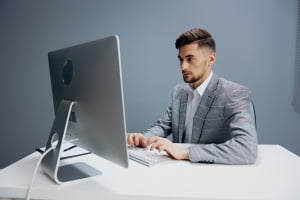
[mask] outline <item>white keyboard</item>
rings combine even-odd
[[[149,146],[145,148],[136,147],[132,146],[128,146],[128,150],[129,156],[130,159],[145,165],[147,166],[151,166],[155,164],[170,160],[173,160],[165,151],[159,152],[156,150],[150,151],[150,147]]]

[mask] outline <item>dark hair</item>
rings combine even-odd
[[[216,47],[215,42],[210,33],[204,29],[196,28],[197,29],[192,29],[180,35],[177,39],[175,43],[176,50],[177,49],[178,49],[185,45],[198,41],[198,46],[201,47],[208,47],[215,52],[216,51]]]

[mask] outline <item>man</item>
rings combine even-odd
[[[178,56],[183,77],[184,83],[176,86],[173,92],[171,102],[167,108],[162,118],[148,130],[143,133],[128,133],[128,144],[143,147],[152,144],[151,150],[165,151],[176,160],[185,159],[194,162],[229,164],[251,164],[255,162],[257,154],[257,135],[254,123],[251,118],[250,109],[250,90],[246,87],[222,78],[212,72],[212,67],[216,58],[215,42],[210,33],[202,29],[193,29],[180,35],[176,41],[175,45],[178,50]],[[191,143],[198,144],[187,148],[180,147],[174,143]],[[173,137],[173,142],[166,139],[171,133]]]

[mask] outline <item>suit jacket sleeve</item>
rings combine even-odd
[[[230,131],[232,138],[223,143],[217,144],[212,143],[210,144],[200,144],[189,148],[190,158],[191,162],[205,162],[209,163],[232,164],[251,164],[255,162],[257,155],[257,135],[254,123],[251,118],[250,109],[250,91],[248,88],[242,87],[229,92],[226,98],[224,112],[225,119]]]
[[[145,136],[149,138],[155,136],[163,137],[167,137],[172,131],[172,104],[170,103],[167,107],[164,113],[162,118],[157,121],[153,126],[143,133]]]

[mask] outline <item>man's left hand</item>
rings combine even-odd
[[[187,148],[182,148],[178,146],[170,141],[168,139],[156,136],[154,136],[148,140],[148,144],[152,144],[151,148],[149,149],[152,150],[157,149],[159,152],[164,151],[166,152],[175,159],[180,160],[186,159],[187,161],[189,158],[189,153]]]

